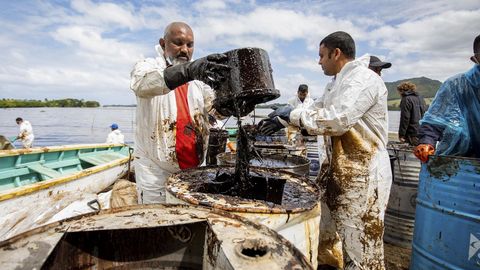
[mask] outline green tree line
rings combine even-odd
[[[28,107],[99,107],[100,103],[96,101],[86,101],[82,99],[81,100],[68,98],[69,99],[62,99],[50,100],[46,99],[42,100],[29,100],[7,99],[4,98],[0,100],[0,108],[5,108]]]

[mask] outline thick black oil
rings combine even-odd
[[[273,207],[279,207],[288,211],[296,209],[308,209],[312,207],[317,203],[319,194],[316,186],[312,185],[302,185],[297,182],[291,181],[285,181],[291,177],[288,173],[283,174],[279,174],[277,169],[269,169],[265,170],[251,169],[248,176],[247,180],[249,184],[247,189],[240,189],[235,186],[235,172],[233,167],[211,167],[200,170],[195,170],[181,173],[178,177],[189,184],[188,191],[195,193],[206,193],[216,195],[228,204],[233,205],[246,202],[245,199],[265,201]],[[198,195],[199,200],[202,195]]]
[[[278,205],[282,205],[282,201],[286,179],[272,176],[266,176],[254,174],[248,176],[248,184],[245,189],[236,188],[234,181],[235,177],[230,174],[223,172],[211,180],[213,181],[207,181],[196,191],[199,192],[213,194],[219,194],[244,198],[244,199],[261,200],[273,203]]]

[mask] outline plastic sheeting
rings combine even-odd
[[[480,130],[478,126],[480,122],[480,65],[476,65],[465,73],[452,77],[443,83],[429,109],[419,123],[432,125],[443,129],[443,134],[436,150],[436,155],[452,155],[461,156],[480,157]]]

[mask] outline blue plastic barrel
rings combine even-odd
[[[415,270],[470,269],[480,269],[480,159],[440,156],[438,157],[431,157],[428,163],[422,165],[418,190],[413,243],[413,250],[411,264],[411,269]]]

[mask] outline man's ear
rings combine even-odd
[[[163,51],[165,51],[165,42],[164,38],[160,38],[159,41],[159,43]]]
[[[335,48],[334,53],[334,59],[337,60],[338,60],[342,52],[339,48]]]

